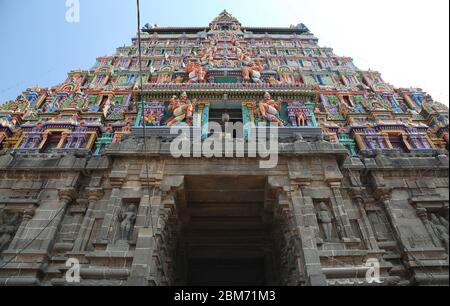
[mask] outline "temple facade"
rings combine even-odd
[[[129,285],[152,286],[185,285],[278,285],[287,286],[414,285],[448,285],[449,277],[449,131],[448,108],[417,88],[396,88],[384,81],[379,72],[358,70],[351,58],[335,55],[332,49],[319,46],[317,39],[304,24],[282,28],[246,27],[225,10],[206,27],[163,27],[147,25],[141,30],[141,51],[136,37],[112,56],[100,57],[92,69],[71,71],[63,83],[50,88],[29,88],[14,100],[0,104],[0,285],[33,285],[52,286],[75,285]],[[248,144],[260,133],[274,130],[263,139],[276,140],[277,164],[273,167],[261,167],[262,157],[255,154]],[[212,136],[216,141],[214,145],[221,153],[225,142],[242,146],[241,155],[207,156],[198,151]],[[173,144],[181,136],[171,133],[177,127],[192,134],[183,136],[192,156],[173,156]],[[211,134],[212,123],[222,127],[232,123],[238,128]],[[78,273],[81,278],[70,283],[70,276]],[[375,271],[372,279],[366,276],[372,267]]]

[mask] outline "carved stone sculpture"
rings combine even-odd
[[[192,120],[195,108],[195,100],[192,101],[188,99],[187,93],[183,92],[179,99],[174,95],[169,106],[169,111],[173,111],[173,115],[167,123],[167,126],[172,126],[185,121],[188,125],[192,125]]]
[[[137,216],[137,207],[134,205],[130,205],[120,213],[118,219],[120,223],[120,240],[124,241],[128,241],[132,240],[133,231]]]
[[[320,202],[320,210],[318,214],[318,219],[323,229],[325,236],[325,240],[329,241],[333,239],[333,217],[326,204],[322,202],[321,204]]]
[[[188,83],[201,83],[205,82],[205,78],[208,70],[204,70],[200,64],[192,61],[189,61],[186,67],[186,71],[189,75],[189,79]]]
[[[437,247],[441,245],[441,241],[440,240],[437,236],[436,232],[434,228],[434,224],[429,220],[428,216],[428,212],[426,208],[421,205],[419,205],[416,209],[418,217],[421,219],[427,231],[431,237],[434,244]]]

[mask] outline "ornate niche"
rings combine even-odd
[[[166,105],[163,103],[155,101],[155,102],[146,103],[144,106],[143,115],[142,117],[144,122],[142,122],[142,126],[151,126],[155,127],[162,126],[163,124],[164,117],[166,113]]]
[[[317,127],[317,122],[313,111],[314,103],[292,102],[288,102],[287,107],[288,120],[291,127]]]
[[[416,203],[415,206],[417,215],[423,223],[429,236],[435,247],[440,248],[445,248],[447,255],[449,252],[449,209],[448,205],[443,207],[437,207],[434,205],[426,205],[426,203]],[[415,241],[410,241],[414,248]]]
[[[280,82],[284,84],[292,84],[296,83],[294,74],[291,68],[286,66],[282,66],[284,67],[280,67],[278,73],[280,78]]]
[[[331,205],[329,201],[321,200],[315,200],[314,204],[316,215],[319,227],[319,232],[320,236],[318,237],[323,241],[318,241],[322,243],[339,242],[341,241],[337,224],[336,216],[335,218]]]
[[[137,219],[139,207],[139,200],[124,200],[117,216],[115,230],[115,234],[113,239],[114,243],[112,248],[119,250],[128,250],[130,245],[135,244],[137,240],[137,232],[135,231],[135,227]]]

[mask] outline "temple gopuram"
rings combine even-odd
[[[359,70],[350,58],[336,55],[331,48],[320,47],[317,39],[304,24],[282,28],[246,27],[225,10],[206,27],[163,27],[147,25],[141,30],[141,51],[136,37],[131,45],[118,48],[114,55],[99,57],[92,69],[71,71],[64,82],[51,88],[29,88],[13,100],[0,104],[0,286],[63,286],[67,285],[152,286],[240,286],[370,286],[449,285],[449,123],[448,108],[419,88],[395,88],[384,80],[379,72]],[[176,138],[170,130],[181,126],[199,137],[184,137],[194,153],[211,135],[211,123],[223,126],[227,123],[240,124],[241,130],[221,133],[216,139],[244,144],[243,156],[209,158],[202,155],[174,157],[170,146]],[[277,131],[278,164],[272,168],[260,168],[261,157],[254,157],[245,145],[253,136],[269,127]],[[80,279],[71,282],[69,278],[77,265]],[[368,280],[367,271],[374,267],[374,279]]]

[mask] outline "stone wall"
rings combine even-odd
[[[247,158],[221,159],[173,159],[168,153],[167,143],[162,143],[156,138],[150,140],[145,155],[141,139],[130,138],[114,145],[101,157],[66,154],[0,154],[0,253],[0,285],[66,285],[67,260],[72,257],[81,263],[81,285],[166,285],[183,284],[179,263],[183,255],[178,243],[183,227],[182,211],[186,204],[186,180],[191,177],[212,175],[218,177],[264,177],[267,181],[263,207],[272,221],[272,237],[275,242],[273,264],[275,268],[274,283],[284,285],[366,285],[367,260],[379,260],[382,284],[399,285],[435,285],[448,284],[448,223],[449,201],[448,155],[431,154],[413,155],[384,155],[378,152],[358,157],[349,157],[346,148],[321,140],[311,142],[296,140],[280,145],[281,156],[277,168],[260,170],[257,159]]]

